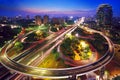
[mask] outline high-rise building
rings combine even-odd
[[[45,24],[49,23],[49,16],[47,15],[46,14],[43,18],[43,24]]]
[[[51,20],[51,24],[53,25],[58,24],[60,24],[59,19],[60,18],[53,17]]]
[[[97,19],[97,25],[102,27],[109,28],[110,28],[110,27],[112,23],[112,17],[113,13],[112,10],[112,6],[111,6],[107,4],[101,4],[98,8],[97,13],[97,17],[96,15]]]
[[[64,18],[60,18],[59,20],[60,24],[64,24],[65,23],[65,19]]]
[[[29,20],[30,18],[29,14],[28,16],[27,14],[26,19]]]
[[[18,15],[17,17],[16,15],[16,20],[21,20],[22,19],[22,15]]]
[[[37,15],[36,17],[35,15],[35,24],[37,25],[41,25],[42,24],[42,20],[41,16]]]

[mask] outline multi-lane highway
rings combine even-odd
[[[62,38],[63,39],[65,34],[73,32],[79,25],[80,24],[84,21],[84,18],[80,18],[82,19],[79,21],[71,27],[67,29],[62,30],[52,36],[52,38],[50,37],[49,36],[42,41],[41,41],[37,44],[36,44],[27,50],[23,52],[18,56],[14,59],[13,60],[8,57],[7,54],[8,49],[12,46],[10,46],[11,44],[9,43],[7,44],[2,48],[0,56],[1,63],[8,68],[19,73],[21,73],[27,75],[40,77],[45,78],[45,77],[52,78],[68,78],[70,76],[74,75],[74,74],[78,76],[81,75],[88,73],[88,72],[97,70],[109,63],[113,57],[114,53],[114,47],[112,41],[102,33],[98,31],[89,28],[81,27],[82,26],[78,27],[88,32],[97,33],[104,37],[108,43],[109,48],[108,49],[108,50],[103,57],[102,57],[98,60],[96,62],[92,63],[82,66],[73,67],[67,68],[39,68],[34,66],[36,66],[48,55],[49,55],[51,50],[62,42]],[[11,42],[14,44],[15,41]],[[24,38],[26,35],[23,37]],[[42,58],[41,56],[42,54]]]

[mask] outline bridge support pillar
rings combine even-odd
[[[104,80],[104,76],[105,70],[105,66],[100,69],[99,80]]]

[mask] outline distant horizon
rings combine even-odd
[[[97,11],[97,9],[95,10],[96,9],[92,10],[72,10],[66,11],[68,10],[64,11],[53,11],[55,10],[51,11],[40,11],[36,12],[26,11],[19,11],[13,10],[11,11],[7,10],[9,11],[5,10],[3,11],[6,13],[2,13],[2,9],[0,15],[1,16],[14,17],[20,15],[24,17],[26,17],[28,15],[32,17],[36,16],[37,15],[46,15],[58,17],[67,16],[75,16],[82,17],[82,16],[86,17],[95,16]],[[116,17],[120,17],[119,13],[118,15],[113,13],[113,16]],[[10,15],[11,14],[13,15]]]
[[[12,16],[9,16],[9,15],[2,15],[2,16],[14,17],[14,16],[17,16],[20,15],[24,17],[26,17],[28,14],[29,16],[36,16],[36,15],[49,15],[49,16],[58,16],[58,17],[62,17],[62,16],[78,16],[79,17],[85,16],[86,17],[86,16],[88,17],[88,16],[94,16],[96,14],[96,11],[95,10],[91,10],[91,11],[74,10],[74,11],[41,11],[41,12],[38,12],[36,13],[36,12],[31,13],[31,12],[26,12],[26,11],[23,11],[23,12],[18,12],[18,13],[15,13],[15,14],[13,13]],[[13,14],[14,14],[14,15]],[[1,16],[1,15],[0,16]]]

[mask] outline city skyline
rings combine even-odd
[[[119,6],[118,2],[120,1],[116,0],[113,2],[109,0],[102,0],[98,1],[94,0],[90,1],[91,0],[61,0],[63,1],[55,0],[39,0],[35,1],[31,0],[23,0],[19,1],[15,0],[10,1],[8,0],[0,0],[0,12],[1,10],[0,16],[13,16],[20,15],[24,16],[29,15],[33,16],[36,15],[41,14],[45,15],[43,14],[58,16],[67,16],[65,15],[72,16],[92,16],[96,14],[96,11],[99,5],[102,4],[108,4],[112,6],[114,14],[113,12],[114,17],[115,16],[119,16],[120,11],[119,10]]]

